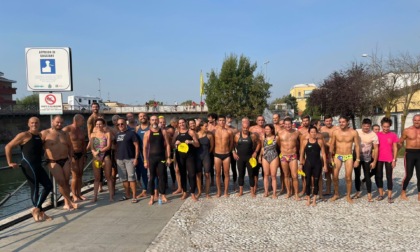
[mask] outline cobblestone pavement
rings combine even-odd
[[[202,197],[198,202],[193,202],[188,198],[149,247],[147,251],[297,251],[363,251],[367,250],[388,251],[419,251],[420,245],[420,203],[417,199],[416,179],[414,175],[408,189],[409,202],[396,199],[394,204],[390,204],[385,200],[368,203],[365,189],[361,199],[356,199],[354,204],[350,204],[342,197],[335,202],[324,202],[318,201],[317,207],[307,207],[304,200],[285,199],[285,194],[281,195],[278,199],[264,198],[260,189],[256,199],[251,198],[248,192],[241,198],[232,195],[228,198],[213,198],[208,200]],[[400,196],[401,182],[404,175],[403,163],[400,159],[394,171],[394,199]],[[341,169],[340,192],[344,196],[345,191],[344,182],[344,169]],[[373,182],[373,197],[377,197],[376,186]],[[259,188],[262,188],[262,182],[260,178]]]

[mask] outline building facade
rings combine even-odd
[[[312,84],[298,84],[293,86],[290,90],[290,92],[291,96],[295,97],[297,101],[298,107],[298,114],[301,115],[302,113],[306,108],[306,102],[308,97],[309,97],[313,90],[317,88],[316,85],[311,83]]]
[[[16,88],[12,87],[12,84],[17,82],[16,81],[5,78],[3,73],[1,71],[0,73],[0,106],[3,105],[13,105],[17,103],[15,102],[17,101],[13,100],[13,95],[16,94]]]

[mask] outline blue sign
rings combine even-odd
[[[56,74],[56,70],[55,59],[40,59],[40,62],[41,74]]]

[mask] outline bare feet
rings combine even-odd
[[[42,220],[50,221],[54,219],[53,218],[45,214],[45,212],[41,211],[40,214],[40,218],[41,216]]]
[[[358,193],[357,191],[355,195],[350,198],[354,199],[357,199],[361,197],[361,192],[359,191]]]
[[[162,203],[167,203],[168,201],[165,195],[161,195],[162,199]]]
[[[191,195],[191,199],[195,202],[199,201],[198,200],[193,192]]]
[[[201,192],[198,192],[198,194],[196,196],[197,200],[201,195]]]
[[[330,200],[332,202],[336,201],[339,197],[340,196],[335,194]]]
[[[109,202],[113,202],[114,200],[114,198],[112,197],[110,197]]]
[[[206,198],[209,199],[213,198],[211,197],[210,194],[206,194]]]
[[[143,190],[141,194],[139,194],[136,198],[138,199],[144,197],[148,196],[147,195],[147,194],[146,190]]]
[[[181,200],[185,200],[188,196],[186,192],[184,192],[181,198]]]
[[[287,199],[291,197],[291,194],[287,193],[285,196],[285,199]]]
[[[38,222],[43,219],[40,216],[40,209],[38,208],[33,208],[31,212],[34,220],[36,222]]]
[[[88,198],[83,196],[84,195],[82,195],[78,196],[79,199],[83,201],[88,200]]]
[[[68,205],[64,205],[63,208],[63,210],[71,211],[74,210],[73,208]],[[93,200],[92,201],[92,202],[96,202],[96,199],[95,199]]]
[[[220,192],[216,194],[216,197],[219,198],[221,197],[221,193]]]
[[[251,193],[251,196],[252,198],[256,198],[256,194],[255,193]]]
[[[310,206],[310,197],[308,196],[306,196],[306,201],[307,199],[306,206]]]
[[[224,196],[226,198],[230,197],[229,196],[229,193],[225,193]]]
[[[154,201],[153,196],[151,196],[150,201],[149,199],[148,205],[153,205]]]
[[[311,205],[313,207],[317,206],[316,205],[316,197],[315,197]]]
[[[95,197],[90,201],[93,203],[97,202],[97,197]],[[64,210],[64,207],[63,208]]]
[[[243,195],[243,191],[242,193],[241,191],[236,194],[237,197],[241,197]]]
[[[276,193],[273,193],[272,198],[273,199],[277,199],[277,197]]]
[[[263,197],[268,197],[268,193],[266,191],[263,195]]]
[[[301,200],[298,194],[295,195],[295,200],[298,201],[300,201]]]
[[[347,196],[346,199],[348,203],[353,204],[354,203],[353,199],[349,196]]]
[[[182,190],[180,189],[178,189],[172,193],[174,195],[182,193]]]
[[[409,200],[407,196],[405,191],[403,190],[401,193],[400,199],[401,198],[403,200],[408,201]]]

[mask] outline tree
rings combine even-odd
[[[16,99],[16,104],[19,105],[27,107],[28,106],[35,106],[39,107],[39,95],[38,93],[34,93],[34,94],[26,96],[21,99]]]
[[[307,101],[307,108],[312,107],[314,111],[317,111],[323,114],[330,114],[334,116],[341,115],[347,116],[352,119],[353,127],[355,127],[355,117],[361,117],[364,115],[369,115],[373,113],[373,103],[371,97],[371,92],[370,77],[364,65],[357,64],[353,63],[351,67],[343,71],[335,71],[323,81],[319,88],[314,90]]]
[[[257,68],[257,63],[251,64],[250,59],[242,55],[238,58],[236,55],[232,54],[224,59],[220,73],[218,73],[214,70],[207,74],[208,80],[204,87],[204,93],[206,96],[206,103],[210,111],[220,114],[229,114],[236,118],[247,116],[252,117],[262,114],[267,105],[267,100],[270,95],[269,89],[272,85],[267,83],[262,74],[253,74]]]
[[[396,106],[401,105],[402,110],[401,121],[401,129],[404,129],[407,116],[409,109],[412,105],[416,105],[412,99],[415,93],[420,90],[420,56],[413,57],[407,53],[406,54],[402,54],[397,57],[390,57],[388,61],[389,67],[392,72],[388,75],[392,75],[395,80],[396,85],[395,96],[399,96],[396,100]]]
[[[179,104],[185,106],[190,106],[191,105],[193,101],[191,100],[187,100],[182,102]]]

